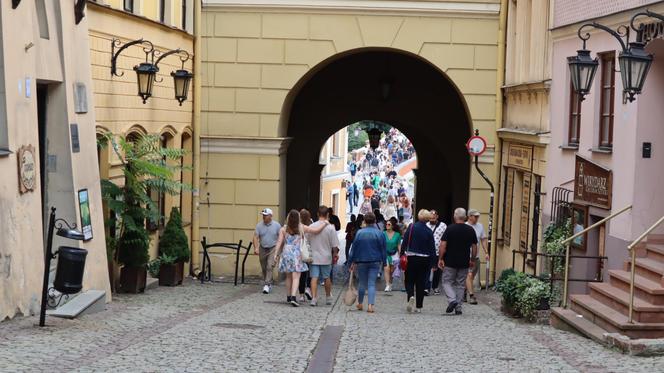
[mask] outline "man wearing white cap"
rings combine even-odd
[[[271,290],[273,279],[273,269],[275,265],[275,250],[281,227],[279,223],[272,220],[273,212],[270,208],[266,208],[261,211],[262,221],[257,224],[253,238],[254,254],[259,255],[260,262],[264,281],[263,293],[268,294]]]
[[[477,238],[478,245],[483,249],[487,263],[488,263],[489,255],[487,251],[488,245],[488,239],[483,226],[479,221],[480,213],[477,209],[469,209],[468,214],[468,220],[466,224],[472,227],[475,231]],[[469,304],[478,304],[474,294],[474,281],[479,271],[480,263],[479,254],[476,258],[470,258],[476,263],[469,273],[466,282],[466,289],[469,296]]]

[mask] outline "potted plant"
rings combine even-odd
[[[109,180],[102,180],[102,194],[109,208],[117,214],[118,233],[116,246],[118,262],[122,264],[120,279],[120,286],[122,292],[138,293],[144,291],[146,281],[150,236],[145,226],[146,219],[157,221],[160,215],[156,204],[150,197],[148,190],[153,190],[170,194],[177,194],[190,187],[172,179],[173,175],[183,169],[177,161],[185,154],[185,150],[160,147],[159,136],[150,134],[137,136],[131,141],[116,137],[111,133],[106,133],[100,140],[101,147],[111,142],[113,151],[121,163],[124,180],[124,185],[120,186]]]
[[[159,241],[159,252],[161,258],[167,258],[167,260],[162,259],[159,271],[159,286],[176,286],[182,284],[184,276],[184,263],[188,261],[190,255],[188,239],[182,227],[182,219],[178,209],[174,207],[171,211],[170,216],[163,233]]]

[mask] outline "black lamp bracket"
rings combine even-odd
[[[139,44],[144,44],[143,50],[146,55],[146,62],[148,62],[148,59],[151,54],[154,62],[154,57],[153,53],[155,49],[154,48],[153,44],[149,41],[142,39],[135,40],[128,42],[123,45],[119,39],[115,38],[111,41],[112,48],[111,53],[111,75],[114,75],[120,77],[124,75],[124,72],[117,74],[117,59],[123,50],[131,46]]]
[[[634,21],[639,17],[648,17],[657,19],[664,22],[664,16],[646,9],[645,11],[638,12],[632,16],[630,22],[630,26],[633,30],[637,32],[637,41],[641,42],[643,41],[642,36],[643,31],[646,26],[642,23],[636,28]]]
[[[158,64],[166,57],[174,54],[178,55],[180,59],[182,64],[182,68],[184,69],[184,63],[190,59],[190,54],[186,50],[178,49],[171,50],[166,52],[162,52],[156,49],[152,51],[152,56],[153,62],[156,56],[157,58],[155,62],[154,61],[154,66],[158,68]],[[155,74],[155,82],[162,82],[163,78],[158,79]]]
[[[627,47],[629,43],[629,26],[621,25],[615,30],[603,25],[595,22],[584,24],[579,28],[577,34],[579,38],[583,41],[583,47],[582,49],[586,50],[586,42],[590,37],[590,33],[588,32],[582,34],[583,29],[590,27],[602,30],[608,33],[614,37],[620,43],[623,52],[627,52],[628,48]]]

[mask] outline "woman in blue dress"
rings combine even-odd
[[[279,272],[286,273],[287,302],[296,307],[300,306],[296,296],[298,291],[300,274],[309,270],[307,264],[303,261],[301,249],[302,244],[305,240],[305,233],[318,234],[328,225],[323,223],[317,228],[313,229],[300,223],[300,213],[296,210],[291,210],[288,215],[286,224],[280,231],[279,238],[276,247],[275,261],[279,261]]]

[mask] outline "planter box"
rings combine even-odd
[[[184,263],[180,262],[175,264],[167,265],[161,265],[159,272],[159,286],[176,286],[181,285],[183,281]]]
[[[141,293],[145,291],[147,274],[147,271],[145,267],[128,267],[126,266],[122,268],[120,278],[121,292],[128,293]]]

